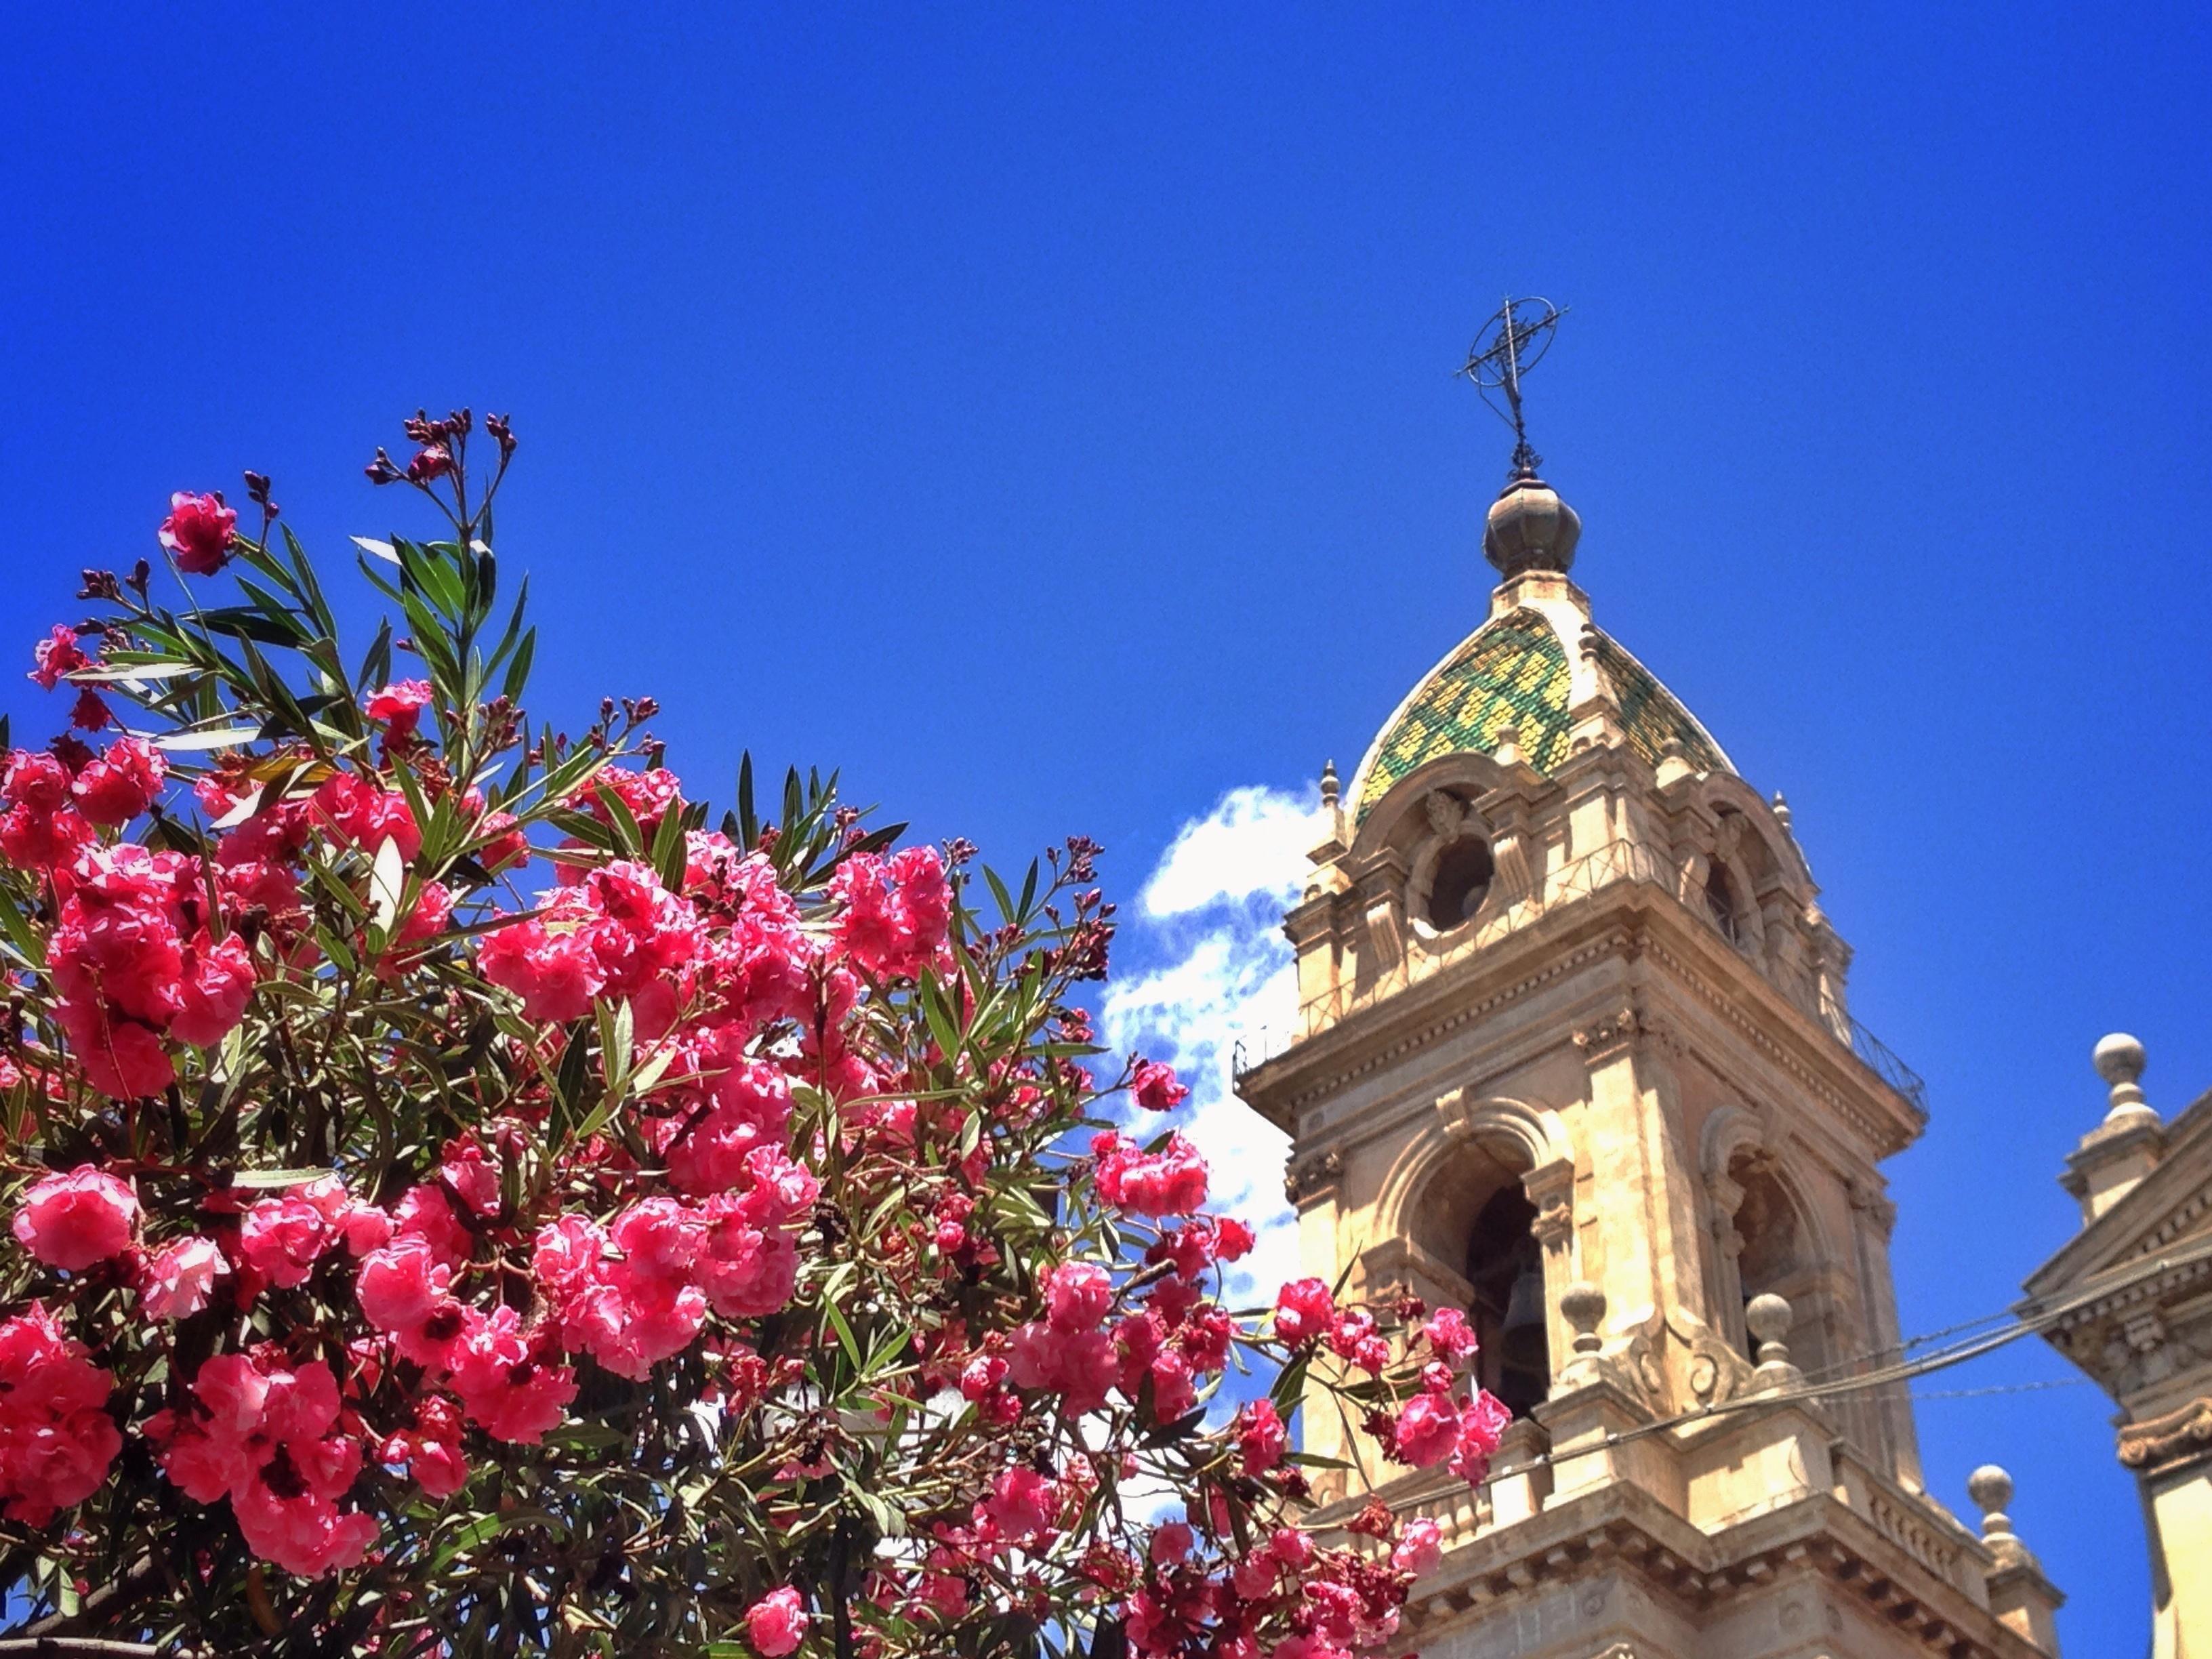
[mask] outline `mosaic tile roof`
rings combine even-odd
[[[1431,675],[1376,742],[1367,763],[1355,811],[1362,817],[1395,783],[1425,763],[1449,753],[1493,752],[1502,728],[1515,726],[1524,757],[1540,773],[1548,774],[1565,757],[1572,672],[1565,647],[1549,620],[1524,607],[1480,628]],[[1731,770],[1724,756],[1678,700],[1626,651],[1601,633],[1597,637],[1599,659],[1618,696],[1627,742],[1646,761],[1655,765],[1672,739],[1680,739],[1692,764],[1703,770]]]
[[[1426,762],[1449,753],[1494,750],[1499,731],[1510,724],[1518,728],[1520,747],[1537,770],[1547,771],[1563,756],[1568,727],[1570,665],[1553,628],[1538,612],[1523,609],[1509,613],[1477,631],[1434,672],[1376,744],[1357,808],[1362,816],[1401,779]]]

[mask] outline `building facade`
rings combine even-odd
[[[2040,1323],[2051,1344],[2102,1386],[2118,1405],[2117,1458],[2138,1482],[2150,1545],[2154,1659],[2201,1659],[2212,1654],[2212,1094],[2206,1094],[2168,1123],[2148,1102],[2139,1083],[2146,1060],[2142,1043],[2123,1033],[2100,1041],[2093,1058],[2109,1090],[2109,1109],[2069,1157],[2062,1182],[2081,1206],[2082,1231],[2028,1279],[2022,1315]]]
[[[1899,1348],[1881,1161],[1912,1143],[1925,1121],[1918,1081],[1850,1019],[1845,993],[1851,951],[1825,915],[1784,804],[1746,783],[1712,736],[1633,655],[1594,624],[1589,597],[1569,579],[1580,520],[1526,467],[1489,510],[1484,550],[1501,577],[1482,623],[1413,689],[1346,785],[1323,775],[1328,832],[1285,927],[1297,953],[1299,1024],[1287,1048],[1238,1073],[1242,1097],[1292,1138],[1285,1184],[1297,1207],[1304,1270],[1375,1298],[1402,1294],[1467,1309],[1484,1340],[1480,1376],[1516,1414],[1485,1489],[1388,1465],[1371,1440],[1317,1400],[1304,1415],[1305,1446],[1348,1466],[1323,1476],[1320,1495],[1350,1510],[1375,1492],[1443,1523],[1444,1565],[1414,1590],[1407,1634],[1430,1659],[1765,1659],[1769,1655],[2021,1659],[2056,1653],[2055,1593],[2005,1520],[2002,1471],[1978,1474],[1978,1534],[1924,1491]]]

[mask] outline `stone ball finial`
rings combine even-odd
[[[1753,1297],[1744,1310],[1747,1327],[1759,1343],[1758,1358],[1760,1364],[1787,1364],[1790,1352],[1784,1340],[1793,1324],[1794,1314],[1789,1301],[1770,1291]]]
[[[1485,556],[1508,580],[1531,571],[1566,572],[1571,566],[1581,529],[1579,517],[1547,483],[1533,477],[1516,478],[1489,508],[1484,538]]]
[[[2146,1053],[2141,1041],[2128,1032],[2114,1032],[2101,1037],[2093,1050],[2092,1061],[2100,1077],[2110,1085],[2116,1101],[2123,1090],[2132,1090],[2136,1099],[2142,1098],[2138,1083],[2146,1066]]]
[[[1587,1281],[1577,1281],[1567,1286],[1561,1295],[1559,1308],[1573,1333],[1571,1346],[1577,1355],[1596,1355],[1602,1345],[1597,1329],[1604,1317],[1608,1303],[1601,1288]]]
[[[2012,1500],[2014,1488],[2012,1478],[2003,1468],[1990,1463],[1978,1467],[1970,1474],[1966,1484],[1969,1497],[1982,1513],[1982,1527],[1984,1536],[2010,1532],[2010,1521],[2003,1511]]]

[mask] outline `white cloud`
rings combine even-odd
[[[1185,823],[1145,884],[1138,908],[1117,942],[1117,969],[1101,1008],[1105,1040],[1115,1048],[1170,1061],[1192,1090],[1192,1098],[1170,1121],[1202,1149],[1212,1171],[1210,1208],[1249,1222],[1260,1242],[1225,1286],[1232,1305],[1271,1297],[1276,1285],[1297,1273],[1295,1220],[1280,1188],[1287,1138],[1235,1097],[1230,1071],[1237,1039],[1257,1051],[1264,1032],[1279,1040],[1295,1022],[1296,993],[1291,953],[1280,931],[1281,913],[1299,890],[1308,866],[1305,853],[1322,838],[1319,814],[1301,797],[1261,786],[1231,789],[1206,817]]]
[[[1309,866],[1306,854],[1322,838],[1322,821],[1318,810],[1298,795],[1262,786],[1249,786],[1228,791],[1206,817],[1184,823],[1144,887],[1139,900],[1146,915],[1159,920],[1266,896],[1278,912],[1297,896]]]

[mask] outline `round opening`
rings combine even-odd
[[[1482,904],[1495,871],[1488,846],[1478,838],[1462,838],[1449,844],[1438,853],[1431,883],[1428,906],[1428,921],[1437,931],[1449,931],[1473,916]]]

